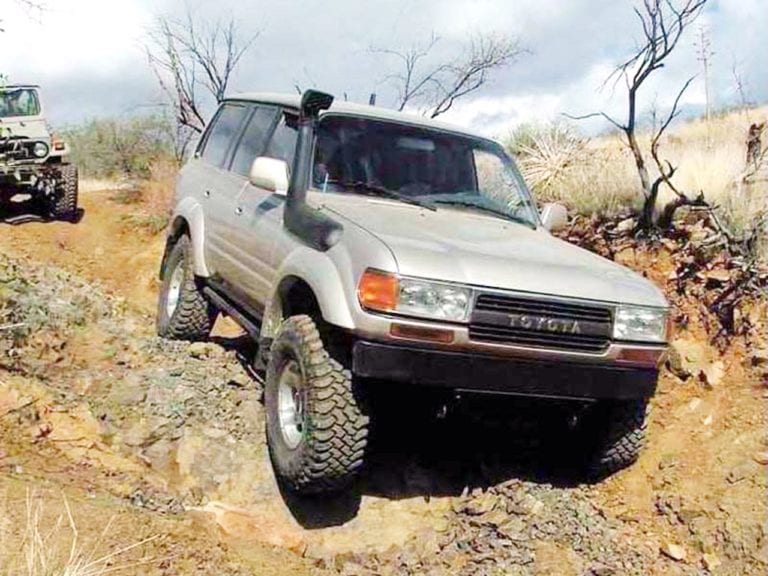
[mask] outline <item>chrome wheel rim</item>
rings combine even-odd
[[[184,270],[183,261],[180,261],[173,270],[168,289],[166,301],[166,312],[169,318],[173,315],[178,305],[180,298],[182,286],[184,282]]]
[[[278,383],[278,418],[281,434],[286,445],[292,450],[296,449],[300,444],[303,438],[305,426],[304,402],[302,391],[302,377],[299,364],[294,360],[289,360],[284,367]]]

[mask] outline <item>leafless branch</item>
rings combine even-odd
[[[567,113],[563,113],[562,115],[567,118],[574,120],[582,120],[591,118],[596,117],[602,117],[605,119],[615,127],[622,131],[625,131],[625,126],[621,124],[606,113],[601,111],[601,112],[590,113],[588,114],[575,116]]]
[[[433,118],[449,110],[456,100],[482,87],[488,80],[488,75],[493,71],[508,65],[525,52],[518,40],[509,37],[489,34],[475,36],[471,41],[467,59],[460,59],[447,67],[450,72],[449,81],[445,83],[442,96],[433,107],[429,117]]]
[[[671,180],[676,170],[669,161],[661,161],[659,153],[659,147],[661,138],[674,119],[679,115],[679,104],[682,97],[695,77],[691,77],[685,83],[678,93],[674,101],[672,108],[666,118],[655,132],[651,141],[651,155],[656,165],[660,175],[654,184],[657,189],[662,182],[679,197],[685,197],[685,194],[676,187]]]
[[[175,114],[177,123],[186,129],[180,131],[180,138],[188,144],[190,133],[201,133],[206,125],[205,102],[211,98],[217,102],[221,101],[226,93],[233,74],[245,53],[250,49],[259,35],[255,34],[241,42],[234,17],[225,22],[217,21],[210,25],[199,25],[191,11],[188,7],[184,19],[157,18],[155,27],[149,34],[146,49],[150,65]]]
[[[616,82],[623,77],[627,91],[627,111],[626,121],[621,123],[602,112],[578,116],[568,116],[577,119],[601,116],[625,133],[626,144],[632,152],[645,200],[639,226],[647,230],[653,226],[653,216],[660,186],[665,183],[680,198],[685,196],[674,185],[671,179],[677,169],[668,162],[661,160],[659,148],[662,136],[679,113],[680,100],[693,79],[689,79],[678,93],[670,112],[652,137],[651,156],[661,175],[652,182],[645,156],[638,143],[636,134],[637,122],[638,95],[645,81],[656,71],[664,67],[668,58],[678,45],[686,29],[702,12],[708,0],[642,0],[633,10],[639,21],[643,39],[631,56],[616,67],[606,80]]]
[[[460,56],[450,61],[434,61],[430,57],[440,38],[433,33],[426,43],[416,44],[405,50],[382,48],[371,48],[373,52],[394,58],[399,62],[400,72],[388,75],[385,79],[395,86],[398,93],[396,108],[402,110],[410,105],[420,106],[426,116],[434,118],[448,111],[457,100],[479,89],[487,83],[493,72],[510,64],[526,51],[514,37],[492,34],[481,34],[472,38]]]
[[[437,83],[438,76],[446,70],[447,64],[439,64],[428,68],[424,72],[420,70],[421,62],[428,57],[432,50],[439,41],[439,37],[432,32],[430,39],[424,44],[415,44],[404,51],[386,48],[370,48],[372,52],[379,54],[393,57],[400,61],[402,68],[401,72],[389,75],[384,79],[394,85],[398,92],[398,99],[395,107],[401,111],[411,102],[423,98],[429,85]]]

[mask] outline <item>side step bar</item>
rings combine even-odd
[[[258,342],[261,330],[259,324],[253,320],[251,316],[243,312],[232,299],[218,291],[208,284],[203,289],[204,294],[218,309],[234,319],[251,337]]]

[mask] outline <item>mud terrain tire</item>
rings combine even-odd
[[[77,212],[78,198],[78,187],[79,187],[77,166],[65,164],[60,167],[60,177],[57,183],[55,192],[50,204],[50,213],[52,218],[59,220],[74,220]]]
[[[300,494],[313,494],[335,492],[346,487],[362,467],[368,436],[369,419],[359,389],[355,384],[350,372],[328,354],[315,323],[309,316],[299,315],[285,319],[272,343],[266,375],[265,397],[267,437],[271,456],[277,475],[288,488]]]
[[[198,280],[194,275],[190,238],[183,234],[173,245],[165,262],[162,272],[162,286],[158,302],[157,321],[157,333],[162,337],[175,340],[199,341],[207,339],[213,326],[216,313],[213,307],[204,296]],[[176,301],[169,305],[169,298]]]
[[[597,405],[590,416],[585,430],[591,438],[592,444],[588,466],[588,472],[593,479],[602,479],[636,462],[645,444],[646,436],[648,405],[648,400],[605,402]]]

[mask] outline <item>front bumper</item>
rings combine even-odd
[[[448,351],[408,344],[387,344],[366,340],[357,340],[353,347],[353,373],[360,377],[443,387],[459,390],[530,396],[575,399],[608,399],[625,400],[651,397],[656,389],[658,369],[649,367],[630,367],[613,365],[497,356],[475,353]]]

